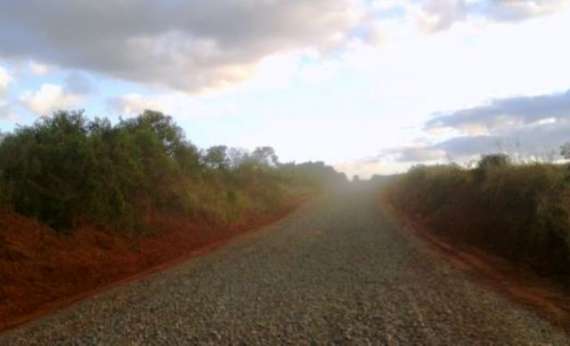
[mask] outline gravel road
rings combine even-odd
[[[570,339],[533,313],[474,283],[441,259],[430,254],[422,242],[399,229],[379,210],[373,192],[360,190],[332,193],[306,205],[284,220],[258,231],[242,236],[214,252],[143,280],[113,289],[60,312],[0,335],[0,345],[284,345],[496,345],[569,345]]]

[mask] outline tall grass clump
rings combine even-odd
[[[541,273],[562,278],[568,283],[570,271],[570,169],[567,165],[535,164],[514,165],[506,155],[489,155],[482,158],[476,168],[469,170],[455,165],[425,166],[414,167],[407,173],[398,178],[389,190],[389,197],[397,208],[427,223],[430,229],[440,234],[484,249],[535,269]]]

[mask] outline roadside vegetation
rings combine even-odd
[[[507,155],[496,154],[482,157],[475,169],[466,169],[457,165],[417,166],[404,175],[397,177],[387,190],[388,199],[396,208],[415,220],[420,221],[435,233],[464,244],[477,247],[530,268],[543,275],[555,278],[566,285],[570,284],[570,166],[544,163],[526,164],[513,164]]]
[[[296,163],[280,163],[272,147],[260,147],[250,152],[220,145],[201,150],[187,140],[181,128],[169,117],[157,112],[146,111],[140,116],[113,124],[107,119],[90,120],[80,112],[60,112],[41,119],[31,126],[20,127],[10,133],[2,133],[0,139],[0,330],[16,319],[41,308],[43,304],[95,288],[184,256],[195,250],[224,240],[238,233],[275,220],[290,211],[305,198],[331,186],[346,183],[346,177],[320,162]]]
[[[157,112],[148,111],[136,118],[122,121],[115,125],[104,119],[89,120],[80,113],[60,112],[42,119],[32,126],[20,128],[4,137],[0,145],[0,196],[3,207],[20,214],[34,218],[60,231],[70,231],[81,224],[91,224],[123,232],[144,230],[147,225],[146,220],[154,214],[163,212],[220,223],[236,222],[250,211],[264,212],[274,210],[291,195],[319,187],[323,175],[333,179],[342,179],[332,168],[319,164],[280,164],[272,147],[260,147],[251,153],[221,146],[200,150],[184,138],[183,132],[169,117]]]

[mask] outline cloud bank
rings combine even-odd
[[[8,86],[11,81],[11,77],[5,69],[0,66],[0,100],[6,93],[8,89]]]
[[[517,97],[495,100],[487,104],[475,107],[437,115],[425,125],[425,130],[443,129],[454,130],[458,135],[444,141],[430,145],[415,146],[389,149],[382,152],[379,157],[383,159],[389,158],[398,162],[439,162],[448,160],[461,161],[466,161],[482,154],[505,152],[524,158],[540,158],[558,152],[559,146],[570,140],[570,91],[545,95]]]
[[[128,80],[160,85],[191,92],[223,86],[248,77],[258,61],[265,56],[279,52],[312,47],[325,49],[333,47],[344,41],[361,16],[356,0],[291,0],[287,1],[247,0],[199,1],[103,0],[96,1],[30,0],[25,2],[13,1],[2,1],[0,8],[0,57],[32,59],[41,63],[91,71]]]
[[[68,109],[77,107],[80,103],[82,98],[81,95],[71,92],[59,85],[46,83],[41,86],[38,90],[25,92],[20,99],[21,104],[30,111],[36,114],[44,116],[48,116],[55,111]]]
[[[111,0],[27,0],[27,1],[0,1],[0,57],[34,61],[32,68],[38,76],[47,73],[47,66],[53,66],[88,71],[126,80],[164,86],[181,91],[194,92],[227,86],[250,77],[258,62],[270,55],[309,48],[324,51],[346,46],[353,38],[377,40],[377,25],[387,16],[414,16],[429,31],[445,30],[456,22],[478,17],[496,21],[514,21],[552,13],[567,5],[570,0],[515,1],[465,0],[428,0],[407,2],[391,1],[337,0],[199,0],[195,1]]]
[[[498,100],[493,101],[489,104],[439,115],[426,124],[426,129],[451,128],[466,132],[485,132],[490,133],[494,131],[512,127],[527,125],[543,121],[551,122],[566,119],[570,114],[570,91],[563,93],[526,97],[516,97]]]
[[[420,10],[417,14],[420,25],[428,32],[434,32],[447,29],[455,23],[467,20],[473,18],[479,18],[491,21],[506,22],[520,21],[554,13],[570,5],[570,1],[566,0],[470,0],[426,0],[424,1],[419,1],[420,6]]]
[[[6,95],[8,90],[9,85],[13,79],[8,72],[0,65],[0,119],[10,117],[11,113],[11,108],[6,99]]]

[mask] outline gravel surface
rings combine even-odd
[[[432,256],[421,241],[400,230],[379,210],[373,193],[365,191],[346,191],[325,196],[310,203],[279,223],[240,237],[221,249],[144,280],[113,289],[58,313],[0,335],[0,345],[228,345],[324,345],[569,345],[570,339],[533,313],[474,283],[441,259]]]

